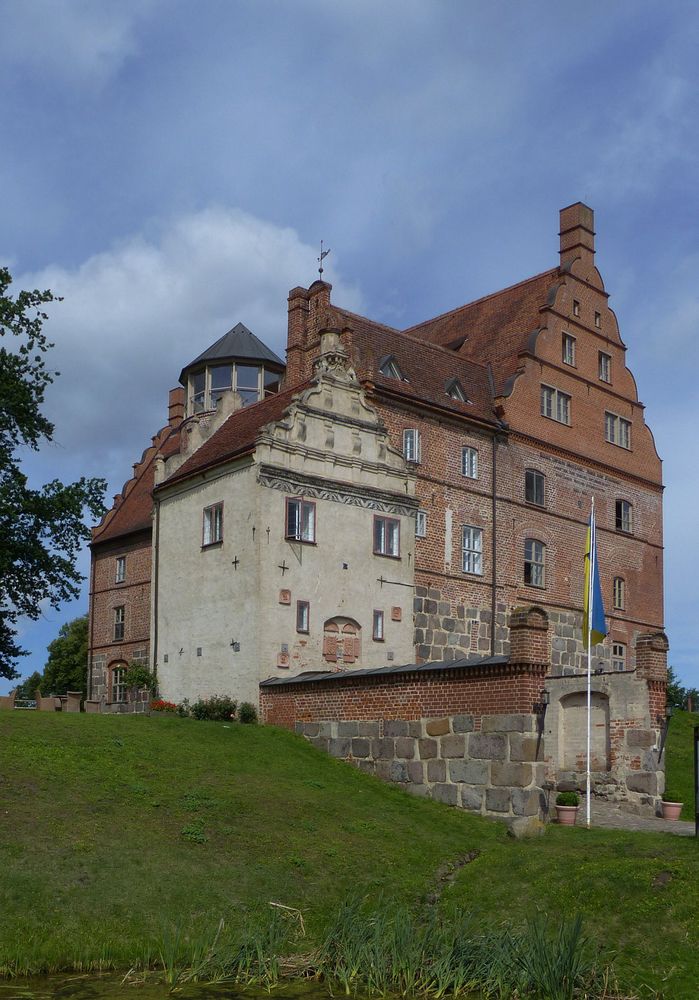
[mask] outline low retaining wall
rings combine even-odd
[[[407,791],[480,814],[508,818],[544,816],[548,804],[542,786],[544,778],[544,746],[536,731],[536,716],[524,714],[482,716],[480,730],[476,731],[474,715],[465,714],[419,719],[410,721],[390,719],[297,722],[295,729],[318,748],[380,778],[403,786]]]

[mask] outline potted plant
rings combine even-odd
[[[557,820],[560,825],[575,825],[579,806],[579,794],[575,791],[565,791],[557,793],[556,802]]]
[[[662,797],[661,806],[663,819],[675,821],[679,819],[683,807],[683,803],[679,796],[675,795],[674,790],[666,790]]]

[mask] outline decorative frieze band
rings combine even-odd
[[[337,485],[315,476],[304,475],[297,472],[270,466],[261,466],[258,473],[258,481],[260,485],[287,493],[302,494],[309,498],[325,500],[382,512],[405,516],[414,516],[418,506],[418,500],[414,498],[399,498],[392,494],[350,484]]]

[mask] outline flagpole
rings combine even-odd
[[[590,538],[588,598],[587,643],[587,742],[586,765],[586,824],[588,829],[591,824],[591,643],[593,612],[594,584],[594,572],[596,553],[596,536],[594,510],[594,496],[591,497]]]

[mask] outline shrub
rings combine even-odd
[[[662,796],[662,801],[667,802],[678,803],[683,801],[682,797],[676,793],[677,789],[671,788],[670,789],[666,789]]]
[[[159,699],[151,700],[149,708],[153,712],[161,712],[174,713],[178,711],[178,707],[175,703]]]
[[[153,694],[156,690],[157,684],[155,677],[148,667],[142,664],[135,662],[131,662],[124,676],[124,682],[127,688],[146,689]]]
[[[177,714],[181,717],[189,717],[190,711],[189,700],[185,698],[181,703],[177,704],[176,708]]]
[[[240,706],[238,716],[240,722],[244,724],[256,724],[258,720],[257,710],[253,704],[248,702],[243,702]]]
[[[201,699],[192,704],[189,710],[189,714],[194,718],[199,720],[218,721],[227,721],[235,718],[237,703],[228,696],[213,696],[207,699]]]
[[[578,793],[575,791],[565,791],[558,793],[556,799],[556,805],[567,806],[578,806],[580,801]]]

